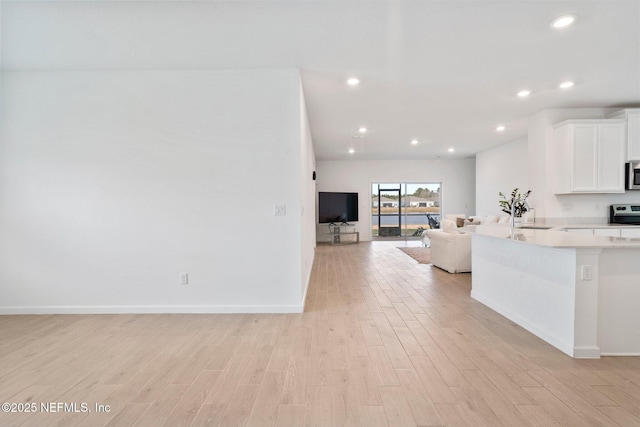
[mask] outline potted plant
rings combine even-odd
[[[502,211],[510,215],[512,227],[517,222],[515,218],[522,218],[522,215],[528,211],[529,207],[526,201],[532,190],[528,190],[524,195],[519,192],[519,188],[514,188],[509,197],[505,196],[501,191],[498,195],[502,198],[499,202],[499,205]]]

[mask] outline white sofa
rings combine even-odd
[[[503,215],[471,216],[467,219],[464,214],[446,214],[440,226],[444,227],[445,221],[451,221],[448,223],[451,227],[450,232],[454,231],[459,234],[460,228],[458,219],[461,218],[465,221],[460,222],[466,231],[474,231],[477,225],[488,224],[509,224],[509,215]],[[431,240],[430,233],[437,231],[442,231],[442,228],[435,230],[425,230],[422,234],[422,244],[427,247],[431,247]],[[471,271],[471,240],[469,234],[465,239],[469,240],[469,262],[468,269],[462,271]],[[433,262],[433,248],[431,251],[431,257],[433,265],[441,266]],[[439,259],[439,254],[437,254],[436,258],[440,264],[444,263]],[[447,268],[441,267],[450,272],[455,273]],[[458,227],[452,227],[451,223],[455,224]],[[438,249],[436,252],[440,252]]]
[[[470,220],[466,218],[465,214],[445,214],[443,221],[446,220],[451,221],[459,227],[471,225],[478,225],[478,222],[471,224]],[[422,242],[424,247],[430,247],[430,240],[428,234],[429,228],[422,233]],[[464,221],[459,223],[458,219],[462,219]],[[469,217],[472,218],[474,217]],[[442,228],[442,223],[441,226]]]
[[[441,229],[428,230],[425,232],[430,242],[431,252],[431,263],[436,266],[450,273],[471,272],[471,234],[466,233],[462,234],[457,229],[456,223],[450,220],[444,219],[441,224]]]

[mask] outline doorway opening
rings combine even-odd
[[[439,228],[440,220],[441,192],[441,182],[406,183],[372,183],[372,236],[374,240],[421,240],[423,230],[430,228]]]

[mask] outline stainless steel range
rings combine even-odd
[[[627,224],[640,225],[640,204],[614,204],[610,206],[609,223],[614,224]]]

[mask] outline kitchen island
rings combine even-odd
[[[578,234],[554,230],[516,229],[512,232],[508,226],[478,226],[472,236],[472,287],[471,296],[572,357],[579,358],[598,358],[602,355],[630,356],[640,354],[640,239],[634,239]]]

